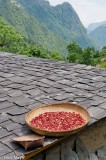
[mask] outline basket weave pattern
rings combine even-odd
[[[37,133],[41,135],[52,136],[65,136],[69,134],[73,134],[77,132],[83,128],[88,124],[90,120],[90,116],[88,112],[86,111],[88,110],[86,110],[80,106],[76,104],[70,103],[57,103],[55,104],[51,104],[44,106],[43,106],[36,108],[28,113],[27,114],[25,117],[26,124],[28,125],[30,129]],[[30,121],[37,116],[39,116],[39,114],[42,114],[46,112],[61,112],[59,111],[70,112],[74,112],[81,115],[85,120],[86,122],[85,124],[77,128],[66,131],[51,131],[45,130],[38,128],[37,129],[34,125],[34,127],[30,125]]]

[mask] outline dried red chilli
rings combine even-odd
[[[80,114],[73,112],[66,112],[63,111],[59,112],[46,112],[42,114],[38,114],[40,115],[34,118],[30,121],[31,126],[34,126],[38,128],[47,130],[52,131],[64,131],[74,129],[79,127],[85,124],[86,121],[83,118]]]

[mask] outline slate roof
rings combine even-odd
[[[26,151],[11,141],[11,137],[19,136],[27,134],[31,132],[25,124],[24,117],[27,112],[36,107],[52,103],[60,102],[62,101],[69,102],[73,101],[78,103],[87,109],[92,117],[91,124],[106,116],[106,70],[84,65],[76,64],[72,64],[37,58],[31,58],[26,56],[0,52],[0,159],[4,156],[10,157],[17,156],[22,156],[27,153]]]

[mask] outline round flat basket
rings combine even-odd
[[[72,103],[57,103],[55,104],[51,104],[44,106],[43,106],[36,108],[33,110],[27,113],[27,115],[25,117],[25,121],[29,128],[35,132],[41,135],[50,136],[55,136],[57,137],[62,136],[66,136],[70,134],[73,134],[77,132],[83,128],[88,124],[90,120],[90,116],[87,110],[80,106],[76,104]],[[38,114],[42,114],[46,112],[62,112],[60,111],[67,112],[75,112],[76,114],[80,114],[85,121],[85,124],[80,126],[80,127],[69,130],[63,131],[53,131],[42,129],[36,127],[31,125],[30,122],[32,119],[38,116],[40,115]]]

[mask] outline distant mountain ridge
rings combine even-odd
[[[106,21],[101,21],[103,22],[93,23],[89,24],[88,28],[88,32],[90,32],[94,30],[99,27],[99,26],[104,25],[106,24]]]
[[[86,30],[82,24],[78,16],[70,4],[66,2],[60,5],[55,6],[55,7],[51,6],[49,2],[44,0],[0,0],[0,7],[1,5],[0,12],[0,16],[4,18],[6,20],[17,29],[17,31],[21,33],[26,39],[33,43],[36,43],[42,46],[47,50],[51,51],[56,50],[63,54],[64,53],[66,53],[66,48],[67,44],[71,42],[72,40],[76,40],[80,46],[84,47],[91,46],[92,42],[88,35],[87,36]]]
[[[51,6],[49,2],[44,0],[18,0],[31,15],[37,17],[37,19],[45,25],[49,30],[53,32],[60,37],[61,37],[66,41],[69,43],[73,40],[76,40],[82,47],[86,47],[89,45],[91,45],[91,41],[89,37],[87,37],[86,30],[82,24],[77,14],[73,8],[68,2],[63,2],[65,3],[55,6]]]
[[[99,45],[101,49],[102,47],[106,46],[106,23],[105,23],[101,25],[95,29],[91,32],[89,33],[91,34],[89,34],[92,38],[98,45],[98,47]]]

